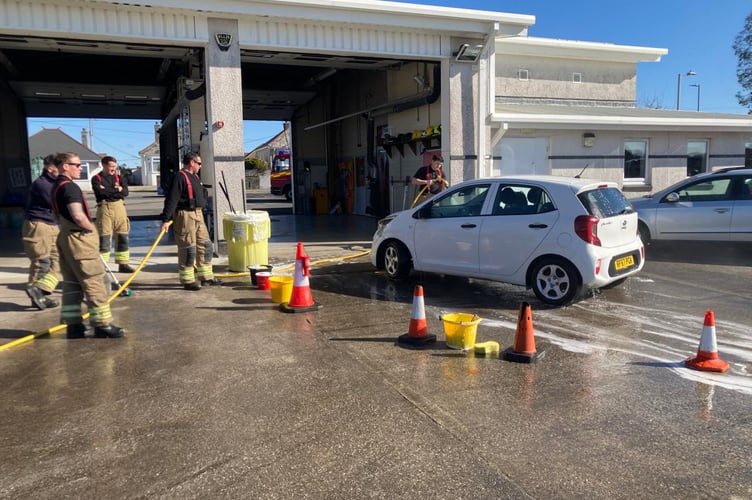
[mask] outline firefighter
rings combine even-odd
[[[50,201],[50,197],[55,180],[58,175],[58,170],[54,163],[54,155],[49,155],[43,159],[43,172],[32,184],[25,210],[25,218],[22,229],[22,240],[25,253],[30,260],[29,279],[26,291],[32,301],[32,305],[41,310],[59,306],[59,302],[47,296],[53,292],[59,282],[60,276],[59,258],[56,241],[59,230],[55,216]]]
[[[86,328],[83,321],[82,301],[86,303],[90,317],[89,322],[94,328],[94,336],[115,338],[124,336],[125,330],[112,324],[112,316],[106,293],[104,276],[105,272],[104,264],[100,257],[98,232],[93,222],[84,196],[80,188],[74,181],[81,176],[81,162],[79,156],[74,153],[61,153],[54,158],[59,174],[52,191],[51,202],[61,228],[57,239],[63,282],[62,288],[63,294],[61,313],[61,322],[67,324],[67,338],[85,338]]]
[[[109,261],[113,235],[115,236],[115,260],[118,265],[118,271],[124,273],[133,273],[134,269],[129,264],[129,234],[130,226],[124,202],[129,193],[127,180],[117,173],[117,160],[111,156],[104,156],[101,161],[103,168],[100,173],[92,177],[91,184],[97,203],[96,224],[100,240],[99,249],[105,262]]]
[[[186,290],[200,290],[202,285],[219,285],[222,281],[214,277],[211,261],[213,248],[202,212],[206,204],[206,196],[199,175],[202,163],[200,155],[194,152],[188,152],[183,159],[183,168],[174,175],[165,199],[163,211],[161,215],[162,231],[168,231],[170,219],[174,221],[174,232],[178,250],[178,260],[179,280]]]

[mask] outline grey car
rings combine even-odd
[[[718,241],[747,242],[752,241],[752,169],[723,169],[690,177],[654,194],[629,200],[639,216],[639,233],[645,245],[652,241]]]

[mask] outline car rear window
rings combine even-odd
[[[619,189],[612,187],[605,187],[582,192],[577,195],[579,199],[589,214],[602,219],[626,213],[633,211],[632,206]]]

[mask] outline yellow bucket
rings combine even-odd
[[[474,348],[477,330],[477,326],[482,319],[478,316],[473,314],[463,313],[452,313],[441,316],[445,334],[447,347],[454,349],[470,350]]]
[[[272,302],[277,303],[286,303],[290,301],[294,283],[293,276],[270,276],[269,280]]]

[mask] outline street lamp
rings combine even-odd
[[[676,109],[679,110],[680,108],[681,85],[682,74],[680,72],[677,76],[677,94]],[[686,73],[687,76],[694,76],[697,74],[693,71],[691,70]]]
[[[701,85],[699,84],[692,84],[689,86],[696,87],[697,89],[697,112],[701,111],[700,110],[700,95]]]

